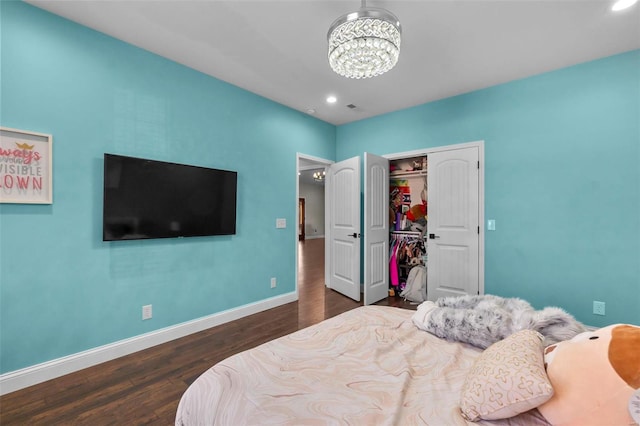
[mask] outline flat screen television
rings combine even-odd
[[[104,154],[103,241],[107,241],[225,235],[236,234],[236,216],[237,172],[109,154]]]

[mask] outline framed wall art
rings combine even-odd
[[[52,136],[44,134],[8,128],[0,127],[0,203],[47,204],[52,204]]]

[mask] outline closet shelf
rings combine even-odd
[[[390,179],[396,178],[399,177],[409,177],[422,176],[426,176],[427,174],[427,170],[418,170],[414,171],[409,171],[391,172],[389,175]]]
[[[410,235],[422,235],[422,233],[418,231],[397,231],[393,230],[395,231],[390,231],[391,234]]]

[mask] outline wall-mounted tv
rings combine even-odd
[[[221,235],[236,234],[236,212],[237,172],[109,154],[104,154],[103,240],[108,241]]]

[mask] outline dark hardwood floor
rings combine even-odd
[[[80,371],[21,390],[0,397],[0,425],[139,425],[143,424],[174,425],[175,414],[180,397],[187,388],[200,374],[224,358],[355,308],[362,304],[324,287],[324,239],[299,241],[299,301],[291,303],[256,314]],[[396,306],[412,309],[417,307],[396,297],[383,300],[377,304]]]

